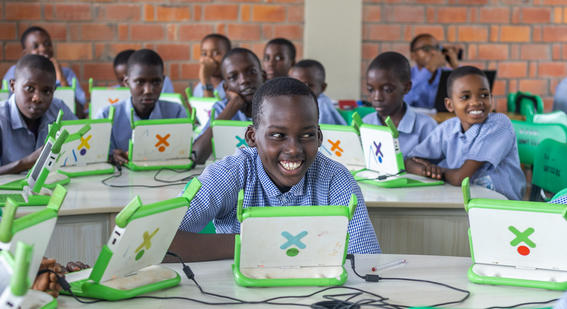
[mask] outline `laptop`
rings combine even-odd
[[[237,217],[241,224],[240,234],[235,236],[235,250],[234,263],[232,267],[235,282],[241,286],[316,286],[341,285],[347,280],[347,273],[344,267],[344,263],[348,244],[348,225],[354,213],[357,203],[356,196],[352,195],[349,206],[301,206],[279,207],[248,207],[243,209],[244,192],[240,190],[238,198]]]
[[[78,296],[109,300],[117,300],[130,298],[142,294],[178,285],[181,280],[179,274],[165,266],[160,265],[189,206],[189,201],[198,192],[187,189],[182,196],[151,204],[143,205],[138,195],[122,209],[115,219],[115,227],[106,245],[104,245],[94,266],[88,269],[66,275],[66,279],[70,283],[73,293]]]
[[[441,74],[440,78],[434,106],[437,112],[448,112],[445,106],[445,99],[448,95],[447,94],[447,82],[448,78],[452,71],[448,70],[441,70]],[[488,79],[491,91],[493,88],[494,83],[496,76],[496,70],[483,70]]]
[[[58,185],[53,192],[46,207],[33,213],[16,218],[17,207],[22,206],[11,199],[7,200],[0,224],[0,250],[12,253],[12,255],[17,254],[18,244],[23,243],[30,245],[33,249],[33,253],[30,258],[26,281],[28,288],[33,283],[40,267],[41,261],[45,254],[47,247],[56,225],[59,210],[65,198],[67,192],[62,186]],[[57,302],[52,297],[44,293],[33,292],[29,295],[26,295],[25,303],[40,303],[44,304]]]
[[[406,174],[403,156],[400,149],[398,138],[399,132],[389,117],[385,119],[386,126],[382,126],[367,124],[362,124],[360,128],[360,133],[366,168],[352,172],[356,181],[367,183],[382,187],[390,188],[441,185],[445,182],[428,178],[407,173]]]
[[[94,118],[100,111],[103,108],[108,105],[111,105],[127,99],[130,97],[130,92],[129,88],[125,87],[93,87],[93,80],[91,77],[89,80],[89,86],[91,97],[89,108],[90,118]]]
[[[9,251],[0,251],[0,308],[19,308],[25,297],[29,289],[27,279],[30,261],[33,248],[30,246],[23,243],[19,242],[13,256]]]
[[[358,170],[364,168],[365,164],[363,150],[361,144],[358,128],[359,124],[355,121],[352,121],[353,125],[349,126],[322,124],[320,126],[323,136],[323,140],[321,146],[319,147],[319,151],[328,157],[342,164],[350,170]]]
[[[16,181],[11,183],[13,186],[23,184],[22,190],[15,190],[9,193],[0,193],[0,207],[4,206],[8,198],[13,199],[18,205],[27,206],[42,206],[47,204],[51,198],[47,195],[43,195],[42,189],[51,170],[55,167],[63,144],[69,137],[68,131],[64,130],[55,138],[52,129],[38,158],[33,166],[28,173],[25,179]]]
[[[245,133],[247,129],[253,123],[249,121],[222,120],[216,119],[211,122],[210,126],[212,130],[212,141],[211,139],[212,147],[213,159],[218,160],[235,153],[236,149],[240,148],[249,147],[245,139]]]
[[[211,115],[211,111],[213,106],[216,102],[221,100],[216,91],[215,90],[214,97],[193,97],[189,86],[185,91],[191,109],[196,111],[196,119],[198,123],[195,129],[195,132],[200,132],[208,122]]]
[[[517,201],[471,198],[468,177],[462,183],[464,203],[469,218],[469,240],[471,248],[472,265],[468,271],[468,277],[471,282],[482,284],[533,287],[555,290],[567,290],[567,248],[564,244],[564,237],[567,233],[567,225],[565,215],[567,211],[567,205],[552,204],[540,202]]]
[[[132,170],[153,170],[165,168],[180,169],[190,169],[194,166],[194,162],[190,158],[192,149],[193,131],[193,126],[196,112],[192,111],[191,117],[183,118],[161,119],[132,121],[132,127],[133,129],[128,151],[129,160],[126,166]]]
[[[77,82],[75,78],[73,78],[72,83],[72,85],[68,87],[60,87],[62,86],[57,87],[53,95],[54,98],[57,98],[64,102],[65,105],[74,113],[76,113],[75,94],[76,86],[76,82]]]
[[[59,120],[52,125],[58,126],[59,130],[66,130],[72,133],[80,132],[86,125],[91,129],[81,135],[79,139],[65,143],[62,147],[57,167],[57,171],[62,174],[72,177],[105,174],[109,174],[114,172],[114,166],[108,162],[108,157],[114,113],[114,106],[109,109],[109,116],[105,119],[89,119],[62,121]]]

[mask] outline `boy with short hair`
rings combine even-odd
[[[163,72],[164,66],[162,59],[156,52],[148,49],[141,49],[132,54],[128,59],[127,72],[125,78],[125,82],[130,89],[131,97],[112,105],[115,109],[113,125],[111,135],[110,156],[112,161],[122,165],[128,163],[128,149],[129,143],[132,133],[131,122],[146,119],[157,119],[180,118],[187,117],[186,110],[182,105],[171,102],[159,100],[164,78]],[[95,118],[107,118],[109,113],[110,105],[102,109]],[[134,119],[131,119],[131,112],[133,108]]]
[[[292,42],[284,38],[276,38],[269,41],[265,46],[263,60],[263,67],[266,72],[268,81],[269,80],[276,77],[281,77],[288,76],[289,69],[295,64],[296,48]]]
[[[207,35],[201,40],[200,49],[201,54],[199,72],[199,83],[194,87],[192,95],[195,97],[214,97],[214,91],[216,90],[221,99],[226,99],[226,94],[224,90],[221,68],[221,62],[225,54],[231,50],[231,42],[227,37],[221,34],[213,33]]]
[[[445,105],[448,110],[455,113],[457,117],[444,121],[421,143],[412,150],[405,162],[406,169],[410,172],[437,179],[444,179],[451,184],[460,186],[463,179],[467,177],[471,177],[471,183],[496,191],[504,195],[509,199],[518,200],[522,199],[525,186],[525,178],[520,167],[515,132],[509,119],[503,114],[491,112],[493,107],[490,86],[486,75],[476,67],[466,66],[454,70],[450,75],[447,82],[447,91],[449,97],[445,99]]]
[[[200,238],[196,234],[212,219],[218,233],[231,233],[211,236],[226,246],[221,248],[208,242],[204,245],[221,251],[215,253],[214,258],[231,258],[234,251],[229,241],[235,242],[232,234],[240,232],[240,224],[236,217],[236,208],[238,192],[244,190],[244,208],[253,206],[270,207],[297,205],[348,205],[352,194],[356,195],[358,202],[354,215],[348,226],[349,238],[348,253],[380,253],[380,248],[373,227],[370,221],[361,191],[353,177],[345,167],[317,151],[323,139],[318,123],[317,101],[311,90],[304,84],[292,78],[277,78],[264,84],[254,95],[252,110],[253,125],[248,127],[245,137],[250,148],[239,149],[236,153],[208,166],[198,178],[203,185],[193,199],[172,245],[172,250],[187,256],[197,249],[189,246],[191,239]],[[207,250],[208,256],[199,256],[203,259],[210,258],[214,255]]]
[[[124,79],[127,74],[127,66],[129,57],[136,51],[133,49],[128,49],[122,51],[115,56],[113,63],[113,69],[118,82],[119,83],[112,87],[128,87],[128,86]],[[165,75],[162,89],[161,93],[174,93],[174,89],[171,80]]]
[[[431,117],[416,112],[409,105],[404,102],[404,95],[408,93],[412,86],[410,75],[410,66],[408,60],[402,55],[396,52],[385,52],[376,57],[370,64],[367,70],[367,87],[372,105],[376,112],[367,115],[361,120],[365,123],[376,125],[384,125],[385,118],[390,117],[399,132],[399,141],[402,154],[406,157],[413,148],[426,138],[431,131],[438,125]]]
[[[24,56],[17,62],[14,72],[14,78],[10,80],[10,89],[12,93],[8,100],[0,103],[0,174],[15,173],[30,169],[37,159],[48,134],[48,126],[56,120],[60,109],[64,111],[63,120],[70,120],[77,118],[68,107],[60,100],[52,97],[56,86],[56,73],[53,63],[47,58],[39,55],[29,54]]]
[[[49,59],[54,64],[56,75],[56,86],[68,87],[72,85],[73,78],[76,78],[75,100],[82,107],[76,111],[81,116],[85,107],[86,99],[85,93],[82,88],[76,75],[70,68],[61,66],[54,56],[53,45],[49,33],[43,28],[37,26],[33,26],[26,29],[21,36],[20,40],[24,55],[31,54],[35,54],[43,56]],[[15,64],[7,72],[2,79],[8,82],[14,78],[16,68]]]
[[[319,124],[327,124],[346,125],[347,123],[334,107],[334,105],[331,99],[323,93],[326,89],[327,85],[325,82],[325,70],[322,64],[315,60],[305,59],[298,62],[292,66],[289,72],[289,76],[298,80],[304,83],[313,91],[317,98],[319,111]]]
[[[250,121],[252,113],[252,98],[257,89],[262,85],[266,78],[265,72],[261,69],[261,65],[259,59],[252,51],[242,48],[234,48],[225,55],[221,62],[221,70],[227,92],[227,96],[224,100],[217,102],[213,105],[215,119],[246,121]],[[199,164],[203,164],[212,152],[212,145],[211,143],[212,131],[209,120],[196,139],[193,146],[193,161]]]

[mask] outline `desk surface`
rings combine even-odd
[[[371,273],[371,267],[406,258],[408,263],[378,272],[382,277],[401,277],[437,281],[470,291],[471,295],[464,303],[448,306],[452,308],[481,308],[493,306],[509,306],[525,302],[546,301],[560,297],[563,292],[529,288],[500,286],[478,285],[469,282],[466,275],[470,263],[470,258],[460,257],[405,255],[357,255],[357,271],[362,274]],[[272,297],[288,295],[304,295],[317,291],[322,288],[314,287],[256,288],[246,288],[235,285],[230,267],[232,260],[210,262],[190,263],[191,268],[196,275],[196,279],[205,291],[252,301],[256,301]],[[355,276],[350,268],[350,262],[346,261],[345,266],[349,272],[349,277],[345,286],[367,290],[388,298],[390,303],[417,306],[431,305],[461,299],[465,294],[439,286],[418,282],[396,281],[382,281],[378,283],[368,283]],[[61,308],[165,308],[169,309],[194,307],[205,308],[213,307],[182,300],[161,300],[135,299],[112,303],[104,302],[89,305],[81,304],[69,297],[63,296],[58,299]],[[155,296],[181,296],[212,302],[223,301],[217,298],[201,295],[194,283],[183,277],[181,286],[149,294]],[[323,300],[321,294],[307,299],[289,299],[285,302],[309,304]],[[323,293],[328,295],[353,292],[343,288]],[[181,273],[180,268],[176,263],[167,265]],[[260,305],[253,308],[269,307],[266,305]]]

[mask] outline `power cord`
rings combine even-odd
[[[163,182],[166,184],[156,185],[122,185],[110,184],[106,182],[112,179],[122,177],[122,169],[118,169],[118,173],[116,173],[100,181],[103,185],[115,188],[158,188],[171,186],[186,185],[186,181],[198,175],[199,174],[192,174],[179,180],[175,181],[171,181],[159,179],[158,180],[157,176],[162,169],[158,170],[154,175],[153,179],[158,182]]]
[[[105,300],[100,299],[88,300],[83,300],[74,294],[69,283],[67,281],[64,276],[61,276],[56,272],[50,269],[43,269],[38,272],[38,276],[39,275],[46,272],[51,273],[55,275],[57,279],[57,281],[64,291],[68,293],[77,301],[84,304],[90,304],[100,302]]]

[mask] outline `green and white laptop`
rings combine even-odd
[[[352,172],[356,180],[363,183],[367,183],[382,187],[390,188],[441,185],[445,182],[428,178],[407,173],[406,174],[403,156],[401,152],[398,140],[399,132],[389,117],[385,120],[386,126],[363,124],[360,127],[360,133],[366,166],[366,168],[361,170]]]
[[[75,78],[73,78],[72,83],[72,85],[68,87],[57,87],[53,95],[54,98],[57,98],[64,102],[67,107],[74,113],[76,113],[75,92],[76,88],[76,84],[77,82]]]
[[[353,115],[353,121],[351,126],[321,124],[320,127],[323,134],[323,140],[321,146],[319,147],[319,151],[328,157],[342,164],[350,170],[359,170],[365,167],[364,155],[360,139],[359,128],[361,121],[355,121],[361,117],[355,112]]]
[[[10,199],[6,203],[2,218],[0,222],[0,250],[16,254],[17,244],[21,242],[29,245],[33,248],[26,280],[28,289],[31,286],[35,279],[57,221],[59,210],[66,196],[66,191],[62,186],[58,185],[54,190],[46,207],[36,212],[15,218],[16,211],[19,204]],[[44,305],[49,304],[54,304],[53,309],[56,305],[56,301],[49,294],[33,292],[26,297],[26,302]]]
[[[183,196],[143,206],[140,199],[137,195],[116,217],[116,225],[107,243],[103,248],[93,268],[69,274],[65,277],[71,285],[72,292],[78,296],[110,300],[117,300],[129,298],[142,294],[178,285],[181,279],[175,271],[160,265],[166,253],[189,206],[189,200],[197,193],[186,190]]]
[[[200,132],[207,123],[211,117],[211,113],[213,109],[213,106],[216,102],[221,100],[219,96],[217,91],[214,92],[214,97],[196,97],[192,96],[191,88],[187,87],[185,91],[191,109],[196,111],[196,122],[198,122],[198,126],[195,128],[195,132]]]
[[[11,182],[8,185],[13,187],[22,185],[22,189],[18,190],[8,191],[11,193],[0,193],[0,207],[5,205],[7,199],[10,198],[20,205],[25,206],[42,206],[47,204],[50,198],[48,195],[43,195],[42,189],[50,172],[56,165],[62,146],[69,136],[68,131],[64,130],[55,138],[49,133],[45,144],[37,160],[32,168],[28,173],[25,179]]]
[[[348,225],[354,213],[357,203],[356,196],[352,195],[349,206],[300,206],[278,207],[248,207],[243,209],[244,192],[240,191],[238,199],[237,214],[238,219],[241,223],[240,235],[236,235],[235,242],[235,252],[233,268],[233,275],[237,284],[243,286],[315,286],[342,285],[347,279],[347,273],[344,266],[348,243]]]
[[[474,198],[470,196],[469,180],[467,177],[462,184],[464,203],[469,218],[469,239],[473,263],[468,272],[468,277],[471,282],[483,284],[533,287],[556,290],[567,290],[567,248],[564,244],[564,237],[567,233],[567,205],[552,204],[540,202],[516,201]]]
[[[250,121],[244,121],[224,120],[214,119],[210,124],[212,131],[212,141],[213,156],[214,160],[219,160],[229,155],[233,155],[238,148],[249,147],[245,139],[245,133],[247,129],[253,123]]]
[[[13,256],[8,250],[0,251],[0,308],[19,308],[23,301],[28,291],[29,286],[28,275],[32,251],[32,247],[21,242],[19,242]]]
[[[73,141],[65,143],[62,148],[58,162],[57,169],[59,173],[72,177],[103,174],[109,174],[114,172],[114,166],[108,162],[108,157],[114,113],[114,106],[109,109],[109,116],[105,119],[89,119],[62,121],[59,120],[52,125],[58,126],[60,130],[64,129],[72,133],[78,133],[82,136]],[[87,133],[83,131],[86,126],[90,127]]]
[[[194,164],[190,158],[192,149],[193,133],[193,128],[195,113],[194,110],[190,117],[182,118],[147,120],[132,121],[132,137],[130,141],[128,154],[129,160],[126,166],[132,170],[154,170],[163,168],[182,169],[191,169]]]
[[[131,96],[129,88],[125,87],[93,87],[93,78],[89,78],[89,87],[91,96],[91,100],[89,106],[89,111],[91,119],[95,117],[101,109],[109,105],[111,105],[127,99]]]

